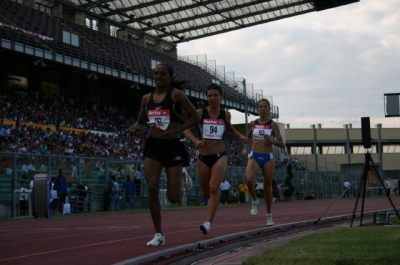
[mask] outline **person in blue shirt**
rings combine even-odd
[[[67,193],[68,195],[67,181],[61,169],[59,169],[58,172],[58,174],[55,181],[55,186],[56,186],[59,204],[59,211],[61,215],[63,212],[63,206],[66,201]]]
[[[133,210],[134,206],[134,199],[135,183],[131,180],[130,175],[128,175],[126,176],[126,180],[123,184],[123,190],[125,193],[125,194],[127,205],[128,210]]]

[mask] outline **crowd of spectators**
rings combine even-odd
[[[132,122],[126,118],[126,113],[117,107],[104,105],[100,106],[93,102],[82,101],[76,96],[65,98],[61,95],[39,92],[21,88],[22,89],[13,89],[9,91],[13,92],[0,97],[0,107],[1,105],[0,115],[3,119],[21,122],[26,122],[34,124],[52,125],[58,127],[65,127],[115,133],[126,128],[126,126]]]
[[[111,106],[104,106],[98,107],[93,103],[81,102],[75,97],[66,99],[62,96],[34,92],[24,89],[14,90],[13,94],[0,95],[0,151],[5,152],[27,153],[32,154],[111,158],[112,159],[123,159],[142,160],[144,143],[148,135],[147,129],[134,133],[128,132],[128,126],[134,122],[133,118],[129,118],[124,112],[117,107]],[[228,158],[228,164],[232,166],[244,166],[244,159],[239,155],[243,144],[236,140],[226,139]],[[196,150],[190,142],[186,141],[189,155],[193,164],[196,162]]]

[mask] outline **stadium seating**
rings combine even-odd
[[[127,39],[123,40],[89,28],[85,25],[85,21],[79,21],[79,23],[55,16],[52,16],[45,12],[8,0],[5,0],[0,3],[0,18],[3,23],[9,24],[20,29],[20,32],[2,27],[2,33],[1,38],[4,38],[34,47],[41,48],[66,56],[120,71],[125,72],[139,74],[145,77],[151,78],[152,71],[151,66],[151,61],[154,60],[172,65],[181,78],[190,81],[190,88],[196,91],[203,91],[205,87],[215,80],[219,79],[220,84],[225,89],[224,98],[235,102],[244,97],[237,91],[224,82],[223,77],[213,71],[209,71],[206,65],[196,65],[196,62],[189,62],[181,58],[174,58],[166,54],[155,51],[150,46],[144,47],[134,43],[134,41]],[[63,42],[63,31],[75,34],[79,37],[79,46],[70,45]],[[249,99],[249,106],[256,106],[252,95],[248,95]],[[35,36],[40,35],[50,39],[43,40]]]

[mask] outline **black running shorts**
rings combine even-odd
[[[155,160],[159,162],[166,168],[174,167],[183,164],[184,168],[189,165],[189,157],[186,150],[184,143],[178,139],[170,140],[149,137],[146,142],[144,149],[144,157],[150,158]]]

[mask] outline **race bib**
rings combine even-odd
[[[165,131],[168,127],[170,123],[170,110],[167,110],[162,109],[158,110],[148,110],[148,111],[147,115],[149,120],[149,124],[153,124],[154,123],[157,128],[161,128],[160,129]]]
[[[271,126],[264,124],[266,125],[260,124],[255,124],[253,130],[253,140],[264,140],[264,135],[272,136],[271,135],[272,129],[268,128]]]
[[[225,121],[223,120],[203,119],[203,133],[202,138],[204,139],[221,140],[225,131]]]

